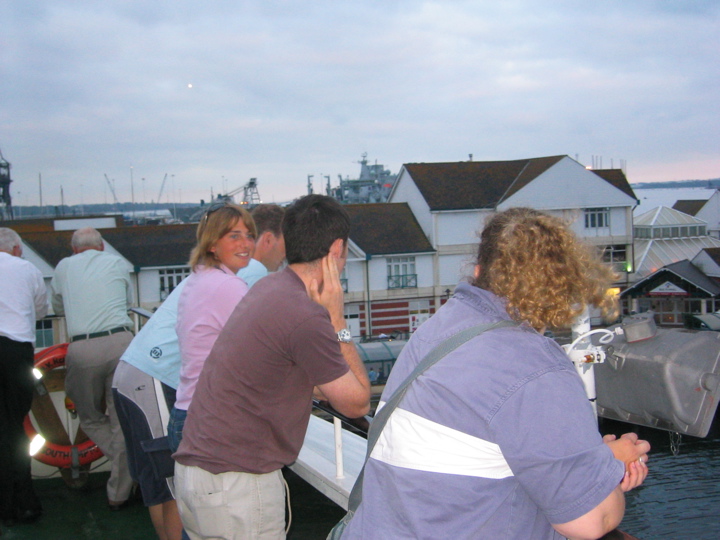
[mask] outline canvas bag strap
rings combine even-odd
[[[504,320],[491,324],[476,325],[461,331],[451,336],[432,349],[396,390],[383,407],[376,413],[370,426],[365,463],[366,463],[387,421],[404,396],[410,384],[424,372],[445,356],[473,338],[489,330],[505,327],[518,326],[517,322],[509,320]],[[356,511],[362,500],[362,487],[365,464],[363,466],[350,494],[348,502],[348,512]]]

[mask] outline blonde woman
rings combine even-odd
[[[181,440],[184,422],[202,367],[219,334],[235,307],[248,291],[246,283],[235,275],[239,270],[247,266],[254,254],[256,231],[254,221],[246,210],[234,204],[218,204],[210,207],[201,220],[197,230],[197,244],[191,253],[190,264],[192,271],[179,299],[176,330],[182,359],[176,402],[171,412],[168,433],[171,449],[176,452]]]
[[[631,434],[603,439],[580,379],[568,357],[554,341],[543,336],[544,327],[569,326],[588,303],[598,305],[608,314],[615,310],[614,301],[604,293],[614,277],[587,246],[581,244],[562,220],[528,208],[515,208],[494,215],[483,230],[472,283],[459,283],[453,297],[414,333],[395,364],[381,399],[381,407],[429,351],[452,335],[470,327],[508,321],[517,323],[486,331],[455,349],[416,379],[389,418],[365,466],[363,500],[341,538],[370,540],[391,538],[516,539],[595,539],[616,528],[624,514],[624,493],[644,482],[649,444]]]

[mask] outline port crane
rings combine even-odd
[[[257,178],[250,178],[248,182],[243,186],[227,193],[223,195],[218,195],[218,199],[233,202],[233,197],[241,192],[243,193],[243,200],[238,204],[251,206],[252,207],[262,202],[259,193],[257,186]]]
[[[115,211],[117,212],[119,208],[119,202],[115,192],[114,187],[112,183],[108,177],[107,174],[103,174],[114,200],[115,207]]]
[[[218,194],[214,201],[215,202],[219,202],[234,203],[243,206],[247,206],[248,210],[262,202],[257,186],[257,178],[250,178],[248,182],[243,186],[223,194]],[[207,209],[203,207],[192,215],[190,218],[191,223],[199,221],[206,210]],[[241,192],[243,193],[243,197],[242,201],[235,203],[234,196]]]
[[[161,203],[161,199],[166,181],[168,175],[165,173],[159,192],[157,200],[157,204],[159,204]]]

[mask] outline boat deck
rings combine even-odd
[[[120,511],[109,510],[105,493],[105,484],[109,473],[91,474],[87,485],[81,489],[70,489],[61,478],[35,480],[35,487],[44,509],[43,515],[35,524],[19,524],[9,528],[2,525],[1,540],[157,540],[148,512],[140,501]],[[324,538],[345,512],[292,472],[284,471],[290,488],[293,522],[288,540],[315,540]]]

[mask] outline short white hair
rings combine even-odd
[[[103,241],[102,237],[98,231],[91,227],[86,227],[77,230],[73,233],[71,241],[71,246],[76,249],[99,248],[103,248]]]
[[[13,250],[16,246],[19,247],[22,245],[21,239],[17,232],[9,228],[0,228],[0,251],[12,254]]]

